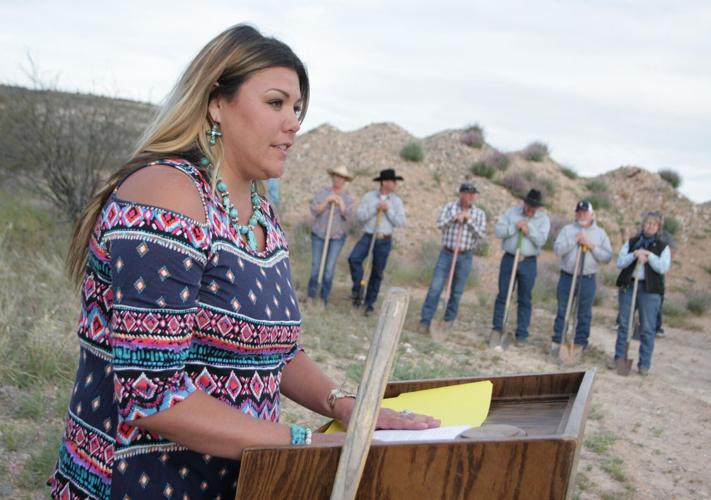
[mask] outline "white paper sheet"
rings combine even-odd
[[[376,430],[372,439],[384,442],[405,441],[412,442],[421,441],[454,440],[460,434],[471,427],[470,425],[459,425],[453,426],[441,427],[423,430]]]

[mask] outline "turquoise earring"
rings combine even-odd
[[[214,122],[210,130],[205,133],[209,137],[209,141],[208,143],[211,147],[217,143],[217,138],[222,136],[222,135],[221,131],[220,133],[219,124]]]

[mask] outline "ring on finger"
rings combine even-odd
[[[409,416],[413,414],[413,412],[407,409],[405,409],[401,411],[401,414],[405,416]]]

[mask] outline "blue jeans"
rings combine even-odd
[[[429,326],[436,311],[442,290],[446,286],[453,258],[453,252],[443,248],[440,252],[438,261],[435,268],[431,284],[421,310],[421,323]],[[448,300],[444,317],[444,321],[453,321],[457,316],[459,303],[471,271],[473,260],[473,251],[459,253],[456,260],[450,296]]]
[[[377,239],[374,243],[370,277],[369,276],[364,304],[368,307],[372,307],[376,300],[383,277],[384,271],[392,245],[392,241],[389,237],[388,239]],[[367,256],[371,240],[373,236],[368,233],[364,233],[353,248],[348,259],[351,275],[353,283],[352,292],[353,297],[358,297],[361,290],[361,280],[364,274],[363,263]]]
[[[329,242],[322,280],[320,293],[320,297],[324,302],[328,302],[328,298],[330,294],[337,259],[346,239],[345,235],[337,239],[330,239]],[[312,249],[312,255],[311,274],[308,286],[308,296],[312,298],[316,297],[318,289],[318,276],[325,240],[312,233],[311,235]]]
[[[586,276],[582,276],[576,285],[576,288],[580,287],[579,291],[577,317],[577,324],[575,332],[574,343],[587,348],[592,316],[592,307],[596,291],[596,283],[595,274]],[[565,314],[568,301],[569,293],[573,277],[569,273],[561,272],[557,288],[557,302],[558,304],[556,317],[554,323],[554,333],[552,338],[553,342],[561,343],[563,335]]]
[[[661,294],[649,293],[644,290],[645,282],[640,280],[637,292],[636,307],[639,311],[640,321],[640,343],[638,368],[650,369],[655,340],[658,310],[661,306]],[[628,335],[628,326],[633,286],[618,289],[619,319],[618,330],[615,351],[615,358],[624,358],[627,349]]]
[[[527,338],[529,334],[528,330],[531,317],[531,296],[537,273],[537,261],[535,256],[520,259],[516,273],[518,306],[516,336],[520,339]],[[503,331],[503,321],[506,297],[513,266],[514,256],[505,252],[501,261],[499,275],[498,292],[495,303],[492,328],[499,331]]]

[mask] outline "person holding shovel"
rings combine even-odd
[[[354,305],[365,304],[365,316],[372,315],[387,261],[392,245],[392,235],[395,228],[404,226],[406,220],[403,202],[395,193],[398,181],[404,180],[402,176],[396,175],[395,169],[384,169],[373,181],[380,183],[379,189],[368,192],[363,196],[357,211],[357,218],[359,222],[364,223],[364,232],[350,253],[348,260],[353,283],[351,295]],[[368,264],[372,269],[369,278],[363,264],[369,258]],[[368,279],[367,290],[364,289],[366,279]]]
[[[459,189],[459,200],[448,203],[442,208],[436,223],[437,228],[442,232],[442,246],[429,289],[422,307],[419,331],[424,334],[429,334],[431,321],[436,311],[440,296],[445,285],[447,303],[444,317],[445,327],[450,326],[457,316],[459,303],[471,270],[474,250],[478,243],[486,237],[486,214],[473,204],[478,191],[472,183],[464,182]]]
[[[563,335],[565,327],[565,312],[571,298],[577,299],[577,323],[574,340],[575,363],[579,362],[588,343],[592,316],[592,306],[596,291],[596,281],[595,277],[601,266],[610,262],[612,255],[611,243],[606,232],[596,224],[594,211],[590,201],[582,200],[575,206],[575,221],[563,227],[555,240],[553,248],[556,255],[560,257],[560,276],[557,288],[558,307],[554,325],[550,354],[553,359],[558,360]],[[573,276],[577,273],[577,282],[575,298],[570,292]],[[579,257],[582,261],[579,270],[575,268],[578,249],[584,253]]]
[[[655,332],[657,324],[657,316],[661,303],[661,298],[664,293],[664,275],[668,272],[671,262],[670,244],[660,233],[662,225],[662,215],[658,212],[647,212],[642,221],[642,230],[624,244],[617,258],[617,268],[622,270],[617,278],[619,313],[619,320],[614,357],[608,363],[608,368],[613,369],[617,368],[619,373],[625,371],[620,367],[621,361],[627,361],[629,325],[635,302],[639,313],[641,327],[638,369],[641,376],[648,375],[655,343]],[[636,287],[636,297],[633,299],[633,291]]]
[[[532,188],[524,199],[522,205],[510,208],[498,219],[495,228],[495,235],[502,240],[503,253],[499,273],[499,286],[494,309],[492,331],[489,338],[489,347],[500,350],[507,346],[508,340],[504,335],[504,319],[514,281],[518,283],[518,309],[515,339],[516,345],[522,345],[528,342],[528,332],[531,316],[531,297],[537,273],[537,257],[546,241],[550,230],[550,218],[539,208],[543,205],[541,191]]]
[[[310,204],[310,210],[312,218],[311,230],[312,256],[311,274],[308,286],[308,297],[315,300],[320,287],[320,297],[325,307],[328,303],[337,259],[344,244],[353,214],[353,199],[350,194],[344,191],[345,184],[354,178],[345,166],[326,169],[331,178],[331,186],[324,187],[316,193]]]

